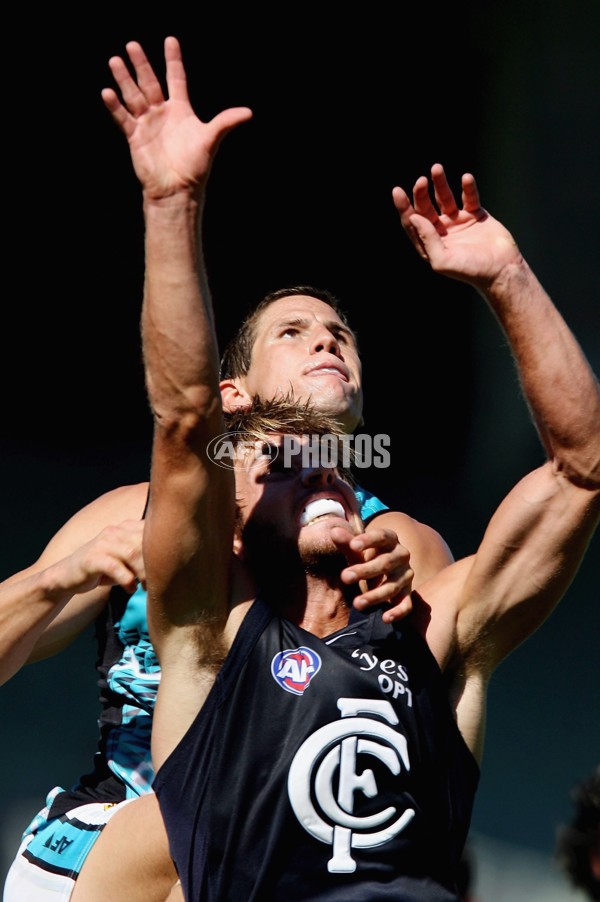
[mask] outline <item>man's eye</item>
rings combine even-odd
[[[281,337],[289,336],[290,337],[294,337],[299,334],[299,330],[294,327],[288,327],[281,331]]]
[[[288,473],[292,471],[292,466],[286,466],[285,462],[281,456],[279,456],[271,461],[268,466],[267,471],[267,475],[275,475]]]
[[[267,475],[282,476],[288,477],[294,475],[297,471],[300,465],[300,461],[297,460],[295,456],[289,457],[282,453],[281,453],[269,463],[267,470]]]

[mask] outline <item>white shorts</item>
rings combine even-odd
[[[134,799],[129,799],[119,803],[108,803],[96,802],[85,804],[70,810],[63,815],[48,820],[48,812],[53,800],[58,793],[63,791],[61,787],[57,787],[47,796],[45,808],[40,811],[26,831],[16,856],[8,873],[4,888],[3,902],[24,902],[29,899],[38,902],[69,902],[75,882],[89,853],[104,827],[114,814]]]

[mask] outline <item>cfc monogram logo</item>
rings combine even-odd
[[[386,724],[397,725],[398,719],[390,702],[370,699],[339,698],[338,703],[342,720],[325,725],[306,739],[295,755],[288,777],[288,795],[295,814],[304,829],[318,840],[332,846],[332,856],[328,863],[328,871],[332,873],[350,873],[356,870],[356,863],[351,855],[351,849],[362,849],[382,845],[402,831],[415,815],[414,809],[408,808],[401,813],[393,805],[363,817],[354,815],[354,793],[360,791],[371,800],[377,797],[378,789],[373,771],[367,768],[358,773],[357,756],[370,756],[379,760],[395,776],[403,768],[410,770],[406,739]],[[372,715],[385,719],[387,723],[374,719]]]

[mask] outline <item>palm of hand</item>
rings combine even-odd
[[[225,109],[205,124],[196,116],[190,103],[179,42],[173,37],[165,38],[165,52],[167,92],[165,93],[141,46],[136,42],[130,42],[126,48],[135,73],[134,78],[122,57],[109,59],[109,66],[120,91],[120,97],[112,87],[102,90],[102,98],[113,119],[127,137],[136,174],[143,185],[146,196],[156,199],[165,198],[177,193],[203,187],[208,177],[213,158],[220,142],[226,133],[251,117],[252,111],[244,107]]]
[[[150,105],[147,110],[136,119],[135,127],[129,138],[130,149],[135,172],[150,196],[164,196],[186,188],[192,189],[205,181],[209,173],[215,149],[215,136],[209,124],[204,123],[197,117],[188,103],[178,100],[170,99],[158,104]]]
[[[506,228],[480,207],[475,211],[459,210],[453,215],[440,215],[434,225],[438,240],[423,241],[423,246],[428,260],[435,271],[448,276],[471,282],[487,282],[495,277],[504,266],[514,261],[518,253],[515,242]]]

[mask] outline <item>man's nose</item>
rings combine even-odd
[[[301,476],[303,485],[309,487],[332,484],[334,480],[334,468],[319,465],[317,466],[310,466],[302,468]]]
[[[311,337],[310,349],[312,353],[317,353],[323,351],[330,353],[336,356],[341,356],[340,351],[340,346],[338,340],[335,335],[326,328],[322,328],[315,331]]]

